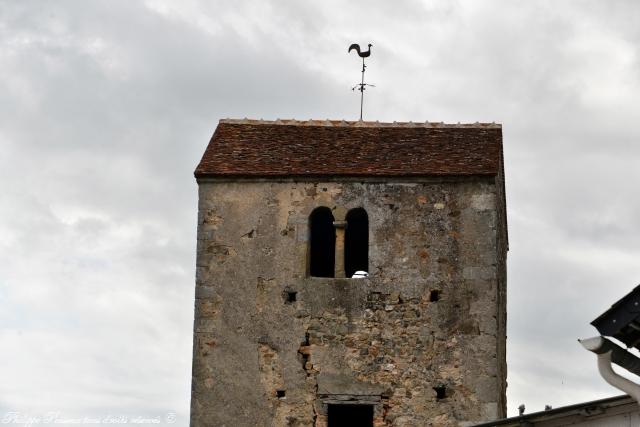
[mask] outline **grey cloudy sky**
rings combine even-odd
[[[391,121],[499,122],[503,124],[510,240],[508,310],[509,415],[524,401],[529,411],[620,394],[598,377],[594,356],[581,349],[575,339],[596,334],[589,322],[640,281],[640,200],[638,196],[640,145],[640,3],[631,1],[344,1],[37,1],[0,1],[0,362],[0,416],[12,410],[35,417],[54,410],[60,417],[161,416],[174,412],[177,426],[188,426],[195,256],[196,186],[192,173],[220,117],[357,119],[359,98],[350,88],[359,80],[359,60],[346,52],[350,42],[374,43],[366,78],[377,86],[366,93],[365,119]]]

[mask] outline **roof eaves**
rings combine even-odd
[[[492,427],[505,426],[509,425],[514,426],[526,425],[525,422],[540,421],[550,419],[562,416],[569,416],[573,412],[583,410],[592,407],[599,407],[605,409],[628,404],[635,404],[635,400],[627,395],[621,395],[613,397],[591,401],[556,408],[544,411],[535,412],[530,414],[477,424],[469,427]]]

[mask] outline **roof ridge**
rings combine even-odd
[[[422,122],[396,122],[362,121],[358,120],[354,121],[322,119],[296,120],[297,119],[279,119],[274,120],[252,119],[247,118],[241,119],[226,118],[219,120],[219,123],[232,124],[265,125],[307,126],[338,127],[370,127],[374,128],[381,127],[404,128],[420,127],[425,128],[496,128],[501,129],[502,125],[494,122],[488,123],[483,122],[467,123],[455,123],[433,122],[428,121]]]

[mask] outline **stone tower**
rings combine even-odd
[[[191,419],[192,427],[299,426],[463,426],[505,416],[506,265],[507,237],[501,126],[494,124],[390,123],[366,122],[221,120],[195,173],[199,187],[198,234]]]

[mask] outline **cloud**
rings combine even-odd
[[[357,118],[360,98],[349,90],[359,79],[359,60],[345,51],[350,43],[374,43],[366,78],[377,85],[365,94],[365,119],[394,120],[496,121],[503,123],[510,233],[509,276],[509,411],[512,416],[523,400],[533,410],[614,394],[597,375],[593,356],[578,347],[576,338],[596,333],[587,323],[633,287],[640,272],[637,264],[640,202],[637,198],[639,140],[637,100],[640,94],[638,55],[640,31],[632,18],[640,7],[632,2],[556,2],[514,3],[505,1],[299,2],[191,2],[109,2],[5,3],[0,11],[0,174],[3,197],[0,202],[0,304],[1,337],[8,350],[1,357],[0,409],[27,411],[59,411],[81,415],[137,412],[154,416],[175,410],[179,426],[188,424],[197,187],[191,174],[220,117]]]

